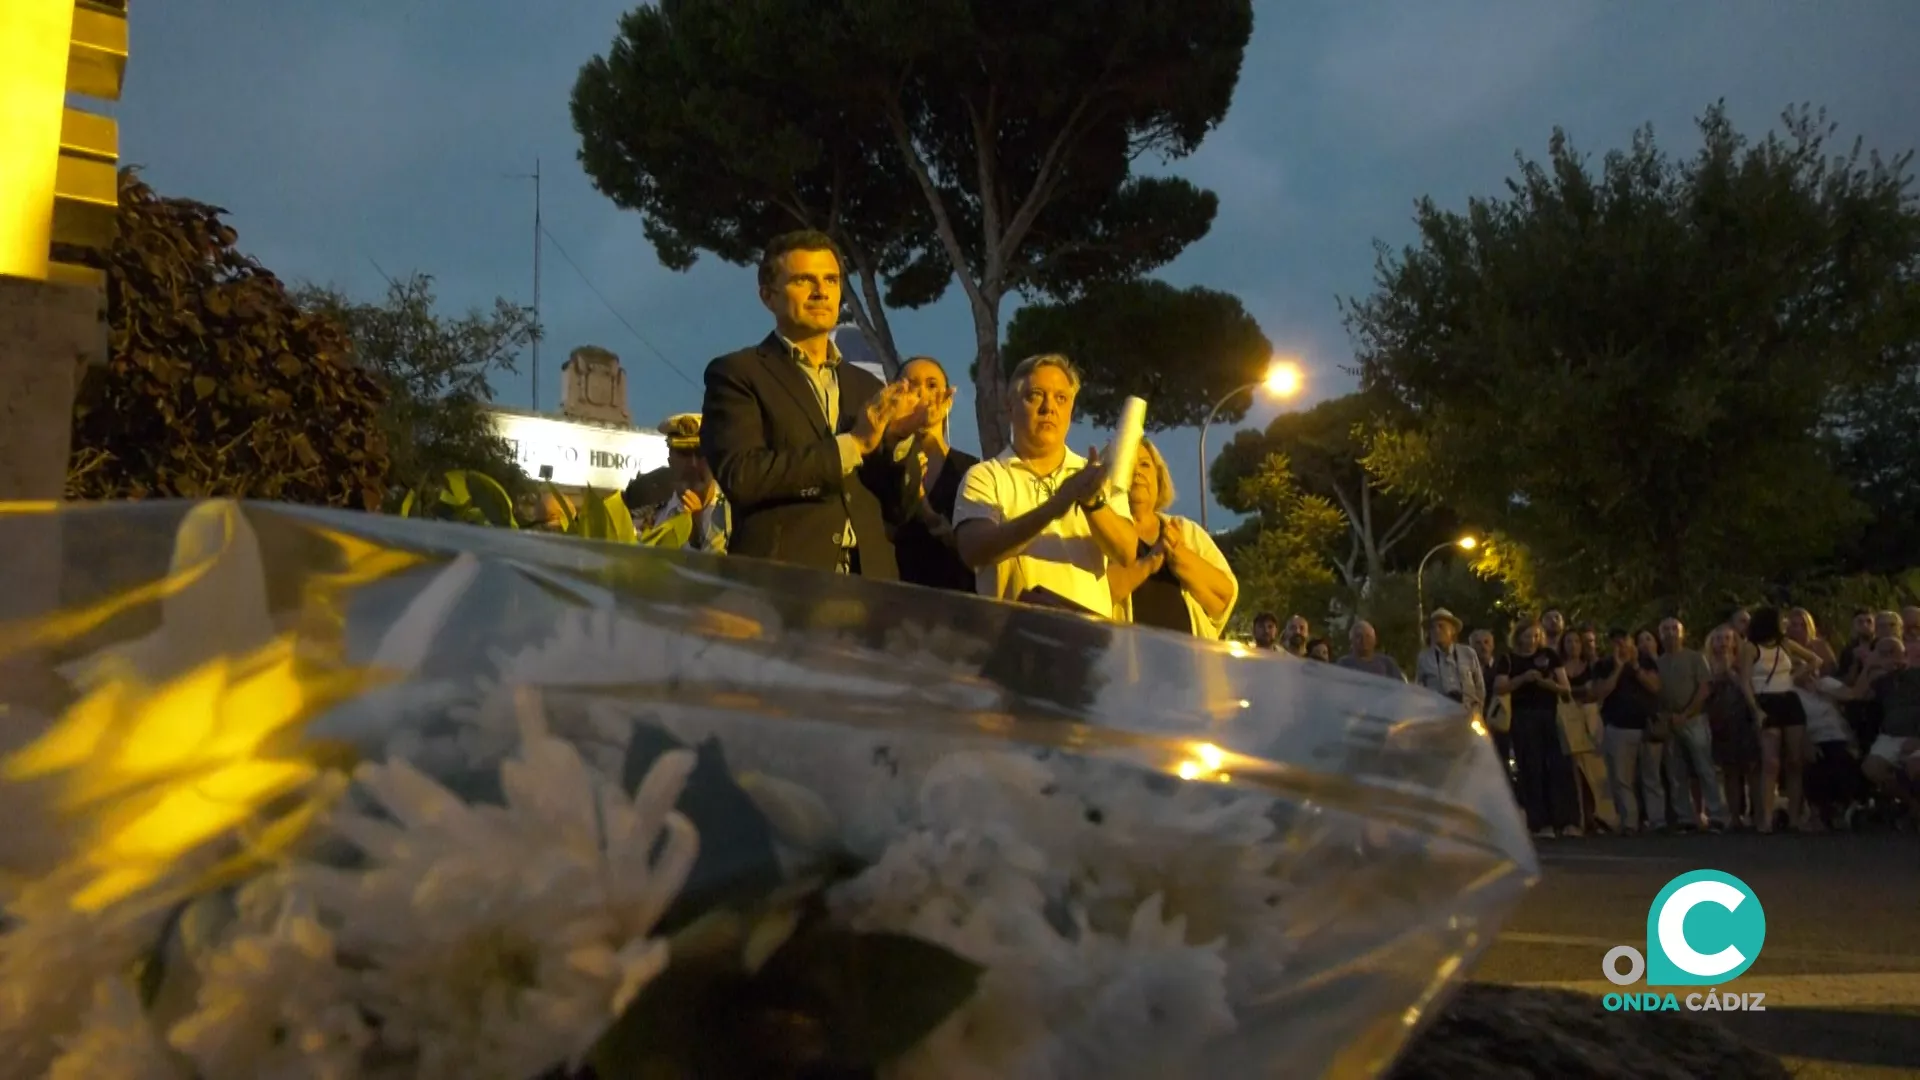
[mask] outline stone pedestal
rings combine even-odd
[[[70,450],[74,397],[81,372],[89,362],[104,361],[108,343],[100,290],[0,275],[0,503],[49,502],[61,499]],[[51,515],[18,507],[0,516],[0,628],[53,608],[59,599],[61,554],[59,531]],[[47,699],[58,692],[35,657],[17,652],[0,656],[0,726],[18,729],[4,720],[10,708],[43,710],[57,704]],[[0,746],[8,742],[8,732],[0,731]]]
[[[74,395],[82,369],[89,362],[104,361],[107,344],[102,294],[94,289],[0,276],[0,502],[58,500],[62,495],[70,447]]]

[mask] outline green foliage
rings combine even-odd
[[[237,237],[216,206],[157,195],[129,168],[119,175],[118,237],[107,258],[111,358],[105,369],[88,373],[76,404],[70,494],[84,499],[228,496],[376,510],[386,495],[389,452],[379,418],[385,402],[379,380],[353,363],[349,344],[338,322],[302,308],[273,274],[234,247]]]
[[[1920,454],[1915,453],[1915,435],[1920,432],[1920,362],[1913,362],[1895,375],[1844,388],[1836,397],[1828,432],[1838,470],[1867,511],[1867,523],[1843,550],[1841,564],[1850,571],[1877,574],[1895,573],[1910,566],[1920,551]],[[1908,336],[1908,341],[1920,341],[1919,325]]]
[[[1823,426],[1837,392],[1894,374],[1913,361],[1914,274],[1920,267],[1920,216],[1906,190],[1907,157],[1829,156],[1823,115],[1788,113],[1784,130],[1750,146],[1716,106],[1701,119],[1702,149],[1680,161],[1658,149],[1649,130],[1593,169],[1556,130],[1546,163],[1523,161],[1506,198],[1474,199],[1462,213],[1420,203],[1418,244],[1379,256],[1375,294],[1345,306],[1364,386],[1391,398],[1419,419],[1419,455],[1403,456],[1402,484],[1525,546],[1538,593],[1606,611],[1641,604],[1672,606],[1756,589],[1829,555],[1864,514],[1831,457]]]
[[[630,514],[619,492],[602,494],[589,487],[583,499],[579,512],[570,519],[566,530],[567,534],[585,539],[619,543],[637,543],[639,539]]]
[[[1466,554],[1450,552],[1435,556],[1426,569],[1424,584],[1424,608],[1429,613],[1443,606],[1461,619],[1466,632],[1479,628],[1492,629],[1503,643],[1511,615],[1505,603],[1506,593],[1500,582],[1475,574],[1468,559],[1451,557]],[[1415,657],[1423,643],[1420,592],[1413,572],[1396,572],[1369,583],[1359,606],[1359,613],[1375,627],[1381,649],[1394,657],[1411,676]],[[1334,656],[1346,652],[1346,641],[1334,641]]]
[[[596,1077],[866,1075],[914,1047],[973,994],[981,968],[931,942],[894,934],[853,932],[831,926],[819,897],[824,889],[861,868],[832,861],[789,878],[778,857],[772,824],[731,773],[718,741],[708,739],[694,748],[698,760],[674,809],[689,818],[702,840],[689,879],[662,922],[673,960],[662,976],[648,983],[587,1054]],[[686,745],[656,726],[637,726],[622,769],[623,786],[634,792],[660,757]]]
[[[397,513],[402,517],[420,517],[516,529],[513,497],[501,485],[485,474],[475,471],[456,470],[445,473],[441,484],[423,496],[419,491],[410,489],[405,493]]]
[[[1234,295],[1200,287],[1181,289],[1157,280],[1132,280],[1096,285],[1072,301],[1030,304],[1016,312],[1008,328],[1001,362],[1009,374],[1022,358],[1056,351],[1072,357],[1087,377],[1076,402],[1076,416],[1106,429],[1116,426],[1125,398],[1136,395],[1149,402],[1147,422],[1150,431],[1198,426],[1224,394],[1261,379],[1273,353],[1271,343]],[[1235,395],[1216,416],[1230,424],[1244,417],[1253,395]]]
[[[491,312],[471,311],[457,319],[438,314],[431,276],[418,274],[390,282],[383,303],[355,302],[335,290],[309,287],[299,293],[301,304],[335,319],[347,332],[360,366],[376,375],[387,392],[381,419],[392,462],[388,480],[394,489],[422,489],[454,469],[483,472],[516,494],[531,488],[531,482],[516,463],[510,445],[498,435],[486,407],[493,399],[492,375],[514,372],[517,354],[539,335],[532,311],[499,298]]]
[[[1248,618],[1260,611],[1307,614],[1315,623],[1323,621],[1335,596],[1340,591],[1326,554],[1345,534],[1348,526],[1340,510],[1324,497],[1302,492],[1294,481],[1291,467],[1284,455],[1274,454],[1244,483],[1239,496],[1258,516],[1258,523],[1247,539],[1234,545],[1228,555],[1242,589],[1237,607]]]
[[[1001,300],[1012,290],[1071,296],[1091,282],[1131,279],[1169,261],[1209,229],[1218,201],[1178,178],[1134,176],[1132,166],[1143,152],[1176,158],[1192,152],[1227,111],[1252,23],[1251,0],[1119,6],[1097,0],[1014,6],[978,0],[848,0],[802,7],[775,0],[682,0],[629,12],[609,53],[586,64],[574,89],[573,113],[585,167],[603,193],[641,212],[664,264],[685,268],[700,249],[742,262],[773,233],[808,222],[839,238],[860,280],[858,319],[877,322],[882,278],[892,305],[931,303],[958,274],[974,318],[980,379],[976,403],[983,452],[991,456],[1006,444],[999,349]]]
[[[1276,452],[1287,457],[1301,490],[1326,498],[1341,509],[1347,524],[1346,542],[1331,555],[1333,563],[1349,591],[1391,572],[1413,571],[1424,552],[1461,535],[1463,524],[1448,508],[1436,507],[1430,494],[1397,486],[1370,465],[1376,443],[1401,437],[1394,403],[1378,395],[1355,393],[1325,400],[1304,411],[1282,413],[1262,432],[1238,432],[1211,465],[1209,480],[1222,505],[1244,514],[1253,508],[1243,500],[1242,482]]]

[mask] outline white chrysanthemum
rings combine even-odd
[[[1068,1077],[1155,1078],[1185,1076],[1205,1045],[1235,1028],[1225,983],[1225,963],[1216,944],[1190,945],[1182,920],[1164,921],[1157,898],[1135,911],[1123,938],[1100,934],[1082,924],[1075,936],[998,952],[971,1000],[886,1074],[890,1080],[1049,1080]]]
[[[1124,936],[1136,911],[1151,898],[1158,897],[1168,913],[1183,920],[1196,943],[1225,939],[1236,991],[1255,992],[1271,985],[1289,948],[1280,917],[1279,849],[1264,801],[1202,785],[1155,777],[1118,765],[1057,756],[1041,761],[1026,753],[994,751],[950,754],[931,770],[919,792],[919,823],[939,835],[956,829],[980,832],[1037,850],[1048,871],[1048,892],[1074,904],[1101,933]]]
[[[155,940],[166,918],[165,902],[146,895],[121,902],[100,913],[81,913],[69,905],[75,882],[55,875],[7,901],[5,930],[0,930],[0,1048],[0,1080],[39,1080],[58,1051],[58,1039],[76,1029],[90,1008],[100,1009],[97,987],[104,981],[121,977]]]
[[[100,979],[93,989],[90,1006],[77,1032],[59,1040],[63,1049],[45,1070],[45,1080],[185,1080],[190,1080],[192,1073],[172,1052],[141,1008],[137,994],[122,977]],[[7,1053],[10,1057],[19,1047],[9,1043]]]
[[[360,1075],[361,1054],[372,1038],[357,1006],[354,979],[337,964],[333,937],[300,898],[290,897],[268,927],[250,926],[244,915],[233,933],[196,961],[199,984],[194,1012],[170,1026],[167,1040],[195,1063],[200,1080],[349,1080]]]
[[[404,762],[363,766],[356,778],[395,820],[355,813],[340,814],[334,826],[366,852],[374,866],[358,872],[309,871],[322,909],[340,928],[340,948],[367,963],[368,1005],[380,1018],[383,1049],[414,1053],[421,1077],[498,1077],[521,1080],[580,1054],[635,994],[667,965],[667,943],[650,935],[691,872],[699,843],[690,820],[672,810],[694,765],[694,754],[679,751],[661,756],[631,799],[588,767],[574,748],[536,726],[527,730],[519,759],[500,768],[506,806],[470,805]]]

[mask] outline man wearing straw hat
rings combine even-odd
[[[731,510],[701,451],[701,416],[695,412],[669,416],[657,429],[668,440],[669,468],[676,489],[667,500],[647,513],[644,521],[636,520],[636,525],[642,532],[666,524],[681,515],[691,515],[690,530],[685,549],[725,554],[731,527]]]
[[[1440,608],[1431,613],[1428,642],[1418,656],[1414,681],[1420,686],[1436,691],[1477,711],[1485,711],[1486,691],[1480,659],[1472,647],[1458,640],[1463,625],[1448,609]]]

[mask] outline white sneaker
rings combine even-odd
[[[1555,831],[1550,828],[1544,828],[1534,831],[1533,836],[1537,839],[1552,839],[1556,837]]]
[[[1574,826],[1570,826],[1560,831],[1560,837],[1573,838],[1583,837],[1584,833],[1580,827]]]

